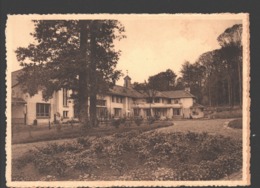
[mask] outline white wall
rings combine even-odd
[[[46,100],[48,101],[43,100],[42,96],[42,92],[40,90],[38,93],[31,97],[27,94],[27,99],[26,97],[27,105],[27,124],[33,124],[33,122],[36,118],[37,120],[37,124],[47,124],[49,122],[49,118],[37,118],[36,115],[36,105],[37,103],[41,103],[50,104],[51,108],[50,113],[50,121],[53,121],[54,117],[53,113],[54,115],[53,109],[55,104],[53,99]]]
[[[63,115],[63,111],[68,111],[68,118],[63,120],[65,120],[65,121],[70,119],[74,117],[74,105],[73,100],[69,100],[68,102],[68,106],[66,107],[63,106],[63,101],[62,103],[63,95],[62,90],[59,91],[54,93],[52,98],[46,101],[42,99],[42,92],[40,91],[36,94],[34,96],[30,97],[28,93],[22,93],[21,90],[22,92],[21,87],[17,86],[13,88],[14,93],[13,97],[17,97],[22,98],[27,102],[27,124],[33,124],[34,120],[37,119],[37,124],[48,124],[49,122],[49,118],[42,118],[36,117],[36,105],[37,103],[41,103],[50,104],[50,122],[54,121],[54,115],[57,111],[58,112],[62,115]],[[12,108],[12,118],[18,117],[22,117],[21,116],[22,113],[24,116],[24,111],[19,110],[22,108]],[[70,90],[68,96],[69,97],[71,93],[71,91]],[[18,110],[19,112],[16,111]]]
[[[193,98],[181,98],[180,101],[182,104],[183,108],[190,108],[193,104]]]

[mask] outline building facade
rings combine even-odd
[[[189,89],[173,91],[154,91],[149,96],[148,92],[141,92],[137,91],[132,87],[131,82],[131,78],[128,76],[126,76],[124,86],[115,86],[103,97],[98,97],[99,100],[102,100],[103,108],[102,112],[106,112],[112,117],[132,117],[139,116],[145,118],[151,116],[155,116],[161,119],[171,118],[200,118],[204,116],[203,110],[203,106],[196,103],[196,97],[190,93]],[[105,113],[98,113],[98,117],[102,117]]]
[[[47,124],[54,121],[56,114],[59,113],[63,117],[64,121],[68,120],[74,117],[74,105],[73,101],[68,97],[71,95],[71,91],[64,89],[54,92],[52,98],[46,101],[42,97],[42,92],[38,90],[38,93],[31,97],[28,93],[23,92],[20,84],[18,83],[17,78],[21,71],[22,70],[17,70],[19,71],[12,72],[12,108],[11,106],[12,114],[12,124],[35,124],[33,123],[41,124]]]
[[[152,95],[147,92],[140,92],[132,88],[131,79],[128,75],[124,79],[124,86],[120,86],[116,85],[107,92],[102,94],[98,94],[97,99],[97,118],[102,119],[128,117],[141,117],[146,118],[150,116],[157,117],[161,119],[171,118],[169,119],[184,118],[199,118],[203,117],[203,106],[196,103],[196,97],[190,93],[188,89],[175,91],[165,91],[161,92],[153,90]],[[52,98],[46,101],[42,99],[42,94],[40,90],[37,94],[31,97],[28,93],[24,93],[20,85],[17,81],[17,77],[20,71],[16,71],[12,73],[12,123],[27,124],[33,124],[36,120],[37,124],[46,124],[55,120],[55,116],[58,112],[62,116],[64,121],[77,117],[74,108],[75,108],[74,101],[70,99],[71,91],[64,89],[58,91],[53,94]]]

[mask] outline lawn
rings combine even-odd
[[[150,125],[149,126],[147,122],[143,122],[139,127],[134,123],[123,125],[125,124],[121,124],[118,128],[103,124],[96,128],[86,129],[78,124],[74,124],[74,127],[69,124],[63,124],[59,131],[56,126],[52,125],[50,129],[48,125],[32,126],[26,126],[22,125],[14,127],[13,131],[12,140],[12,144],[30,143],[37,142],[55,140],[72,138],[76,138],[82,136],[106,136],[111,134],[124,132],[132,130],[138,130],[147,131],[155,129],[159,127],[166,127],[172,125],[172,121],[157,121]]]
[[[174,121],[174,125],[147,131],[148,129],[142,129],[136,126],[138,130],[134,129],[126,131],[122,131],[124,127],[119,128],[117,133],[112,133],[107,136],[101,135],[84,136],[73,139],[54,141],[12,145],[13,154],[12,179],[28,181],[35,180],[76,180],[80,181],[95,180],[216,180],[226,178],[233,173],[239,171],[242,166],[242,133],[241,129],[232,129],[225,126],[226,120],[219,120],[196,120]]]

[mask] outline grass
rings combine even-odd
[[[48,125],[44,126],[43,125],[39,126],[20,126],[15,128],[12,137],[12,144],[30,143],[46,141],[55,140],[66,139],[71,138],[75,138],[83,136],[103,136],[110,135],[116,133],[120,133],[129,131],[134,129],[135,130],[147,131],[151,130],[156,129],[159,127],[164,127],[171,126],[173,122],[162,121],[158,121],[151,125],[143,124],[137,127],[134,123],[130,126],[126,126],[122,125],[117,128],[110,126],[104,126],[104,125],[96,128],[86,129],[83,127],[79,125],[72,126],[64,124],[59,132],[53,125],[51,129],[48,128]]]
[[[232,139],[241,140],[242,138],[242,131],[238,129],[228,129],[223,125],[230,120],[226,119],[209,119],[207,120],[190,120],[184,121],[180,120],[178,121],[174,121],[174,126],[172,126],[165,128],[158,129],[157,131],[167,133],[167,132],[171,133],[178,132],[182,132],[184,133],[190,131],[198,133],[201,133],[206,132],[213,135],[222,135],[226,137],[231,137]]]
[[[229,122],[228,126],[235,129],[242,129],[242,119],[234,119],[236,120],[231,120],[233,121]]]
[[[240,109],[231,109],[229,110],[218,110],[213,113],[209,115],[207,115],[211,118],[216,119],[220,119],[235,118],[241,118],[242,116],[242,110]]]

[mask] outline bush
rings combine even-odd
[[[121,118],[120,121],[121,124],[125,124],[126,122],[126,118]]]
[[[143,118],[142,117],[138,117],[134,119],[135,124],[138,126],[140,126],[143,121]]]
[[[78,170],[84,171],[84,172],[93,170],[94,168],[98,168],[96,159],[91,158],[87,157],[83,158],[80,159],[82,160],[78,160],[75,164],[74,168]]]
[[[151,116],[149,116],[147,120],[148,120],[148,122],[150,125],[154,123],[156,120],[156,118]]]
[[[21,164],[20,168],[29,163],[34,164],[39,173],[51,175],[59,178],[72,172],[81,173],[95,174],[109,171],[109,173],[100,174],[99,180],[110,180],[115,178],[115,174],[120,174],[120,178],[130,180],[218,180],[230,174],[238,171],[242,166],[242,141],[234,140],[228,137],[214,135],[210,135],[206,133],[196,133],[192,132],[184,133],[177,132],[173,133],[164,133],[155,131],[143,132],[137,130],[133,130],[128,132],[118,133],[111,136],[98,138],[78,138],[76,142],[60,144],[50,144],[45,147],[30,152],[14,161],[14,165]]]
[[[89,138],[80,137],[78,138],[77,139],[77,143],[81,144],[81,146],[82,144],[84,148],[89,148],[91,146],[91,142]]]
[[[233,121],[229,122],[228,126],[232,128],[238,129],[242,129],[242,119],[234,119],[236,120],[231,120]]]
[[[121,119],[114,119],[114,117],[111,121],[111,125],[115,127],[115,128],[119,128],[119,127],[121,123]]]
[[[14,164],[13,165],[17,167],[19,169],[20,169],[26,166],[26,165],[34,160],[35,156],[33,153],[33,151],[29,151],[27,152],[22,156],[15,161],[14,160]]]

